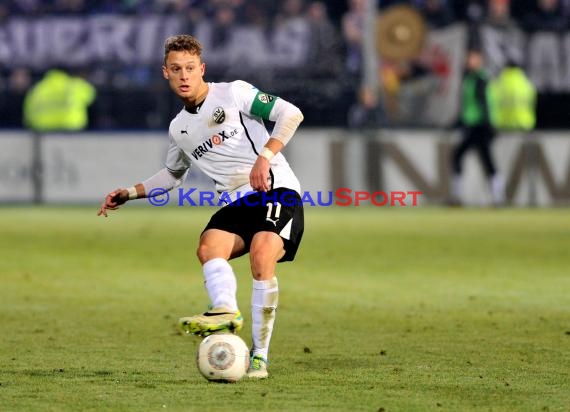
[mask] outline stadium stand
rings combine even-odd
[[[161,56],[157,51],[166,36],[175,32],[194,33],[211,51],[205,56],[208,80],[216,81],[239,77],[260,87],[269,89],[304,108],[305,124],[311,126],[348,126],[348,115],[357,98],[360,79],[359,38],[346,33],[347,20],[357,29],[361,23],[354,10],[362,0],[341,0],[319,1],[290,0],[269,3],[258,0],[101,0],[11,0],[0,3],[0,128],[22,128],[22,103],[26,90],[53,66],[81,70],[97,89],[97,99],[90,109],[89,129],[163,129],[179,107],[160,75]],[[570,0],[490,0],[486,1],[432,0],[381,0],[377,5],[380,13],[395,4],[406,4],[415,8],[423,15],[430,34],[443,33],[458,25],[468,29],[468,38],[479,38],[492,65],[491,72],[496,74],[509,59],[519,59],[538,88],[537,127],[542,128],[570,128],[570,118],[561,110],[570,100],[570,69],[561,51],[570,38],[569,26]],[[443,126],[431,118],[412,115],[419,105],[429,104],[431,95],[449,87],[449,71],[459,72],[462,68],[451,64],[453,53],[443,54],[432,48],[416,61],[380,66],[382,87],[395,86],[401,93],[400,113],[391,117],[389,108],[383,107],[382,126]],[[465,50],[465,42],[454,50]],[[506,35],[507,41],[499,40]]]

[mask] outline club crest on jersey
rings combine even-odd
[[[272,102],[274,99],[275,98],[271,95],[263,93],[259,93],[257,97],[262,103],[266,104]]]
[[[221,107],[219,106],[215,108],[212,114],[212,118],[215,123],[218,124],[222,124],[224,121],[226,117],[224,109]]]

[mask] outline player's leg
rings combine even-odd
[[[494,131],[489,127],[481,127],[480,138],[478,141],[477,148],[478,154],[487,177],[492,196],[493,204],[497,206],[500,206],[504,204],[505,192],[505,185],[503,177],[498,173],[491,151],[491,146],[494,135]]]
[[[452,156],[452,161],[453,175],[451,185],[451,199],[453,204],[460,204],[462,199],[463,192],[462,175],[462,166],[463,158],[468,150],[473,144],[476,137],[473,132],[473,128],[465,128],[463,131],[463,137],[461,142],[454,148]]]
[[[244,241],[238,236],[232,233],[217,229],[209,229],[202,234],[197,252],[197,256],[202,266],[206,289],[210,298],[213,308],[222,308],[233,312],[238,311],[236,297],[237,284],[235,275],[232,268],[227,260],[242,254],[245,248]]]
[[[271,280],[274,276],[277,262],[284,256],[285,252],[283,239],[278,234],[267,231],[263,231],[255,234],[253,237],[250,248],[250,263],[252,275],[255,281],[262,281]]]
[[[181,328],[187,333],[198,334],[203,336],[222,331],[230,331],[235,332],[240,330],[243,324],[243,318],[238,308],[236,297],[237,284],[234,272],[228,261],[229,259],[239,256],[245,252],[245,243],[238,235],[218,229],[208,229],[201,234],[197,255],[202,265],[206,289],[212,305],[211,309],[202,314],[180,319]]]
[[[268,352],[274,324],[279,292],[275,272],[276,262],[293,261],[301,241],[304,230],[304,219],[303,206],[300,196],[291,190],[282,188],[267,192],[267,203],[256,212],[256,229],[250,245],[250,262],[253,279],[252,302],[252,357],[248,374],[249,378],[264,378],[268,377],[267,366]]]
[[[285,254],[283,239],[276,233],[265,231],[254,234],[250,249],[250,262],[253,280],[251,307],[252,313],[252,358],[248,376],[252,378],[264,378],[268,377],[267,366],[268,353],[278,302],[278,283],[275,273],[276,264]]]
[[[492,128],[483,126],[478,128],[478,138],[476,142],[476,146],[479,157],[485,172],[488,177],[492,176],[496,174],[496,169],[491,152],[491,145],[494,135]]]

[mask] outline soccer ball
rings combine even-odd
[[[199,346],[196,359],[198,368],[201,374],[207,379],[211,381],[224,382],[235,382],[242,378],[246,373],[249,366],[249,350],[246,344],[239,336],[229,333],[218,333],[210,335],[203,339]]]

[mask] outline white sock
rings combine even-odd
[[[277,277],[271,279],[262,281],[253,280],[252,299],[252,341],[253,343],[252,354],[262,356],[266,361],[268,358],[269,345],[271,338],[276,314],[276,310],[278,303],[278,286]]]
[[[231,311],[238,311],[236,296],[237,284],[235,276],[231,266],[224,258],[215,258],[204,263],[202,267],[205,281],[205,287],[214,308],[223,307]]]
[[[462,179],[461,175],[453,175],[452,179],[451,190],[452,198],[457,201],[461,201],[462,197],[462,193],[463,189],[462,184]]]
[[[495,174],[490,180],[491,189],[493,201],[495,205],[500,205],[504,204],[505,200],[505,184],[504,180],[501,175]]]

